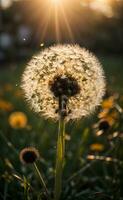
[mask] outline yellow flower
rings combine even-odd
[[[5,111],[9,111],[13,110],[13,106],[10,102],[0,99],[0,110]]]
[[[108,115],[109,111],[108,109],[106,109],[102,110],[98,115],[98,118],[101,118],[99,119],[104,118]]]
[[[106,114],[105,112],[105,114],[103,113],[101,114],[100,115],[101,121],[107,121],[111,127],[113,124],[114,124],[118,117],[118,113],[116,111],[112,111],[112,112]],[[101,116],[103,114],[102,118]]]
[[[98,118],[102,119],[109,118],[109,117],[115,119],[119,118],[118,117],[118,112],[113,110],[114,111],[110,111],[110,113],[108,109],[104,109],[103,111],[98,114]]]
[[[8,118],[10,126],[15,129],[19,129],[24,128],[27,126],[27,118],[25,114],[21,112],[14,112],[9,116],[9,120]]]
[[[109,109],[113,107],[114,105],[114,97],[113,96],[109,97],[109,98],[104,100],[102,103],[102,108],[105,109]]]
[[[90,145],[90,149],[93,151],[99,151],[100,152],[104,150],[104,145],[99,143],[95,143]]]
[[[111,127],[114,123],[115,121],[115,119],[110,115],[109,115],[104,118],[102,119],[108,122]]]

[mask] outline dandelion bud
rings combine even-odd
[[[39,157],[39,153],[37,149],[33,147],[27,147],[29,148],[25,148],[21,150],[20,155],[20,161],[24,164],[31,164],[35,162]]]
[[[105,120],[103,122],[102,120],[99,124],[99,130],[106,131],[110,128],[109,122]]]

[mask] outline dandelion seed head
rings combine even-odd
[[[91,53],[85,49],[81,48],[77,45],[57,45],[46,49],[42,51],[31,59],[23,74],[22,81],[22,87],[24,91],[26,99],[30,104],[34,111],[42,115],[46,118],[51,118],[55,120],[59,120],[59,113],[57,112],[59,108],[58,95],[62,94],[68,98],[67,103],[67,108],[68,112],[66,115],[66,120],[68,121],[71,119],[79,119],[84,116],[88,115],[94,111],[96,106],[100,105],[105,89],[105,84],[104,73],[102,68],[97,58]]]

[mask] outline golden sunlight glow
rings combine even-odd
[[[60,4],[61,0],[51,0],[51,4],[52,2],[55,6],[56,5]]]
[[[51,31],[51,39],[53,36],[56,41],[56,42],[60,43],[67,38],[67,41],[75,43],[75,36],[73,32],[74,26],[75,25],[72,24],[76,24],[79,17],[79,13],[81,12],[81,6],[84,7],[88,6],[87,7],[97,12],[94,13],[102,14],[109,18],[113,16],[113,10],[111,5],[115,0],[46,0],[42,2],[41,3],[43,9],[42,12],[42,17],[41,24],[39,24],[37,28],[39,31],[37,30],[37,34],[42,30],[41,38],[41,42],[44,42],[48,32]],[[75,19],[75,23],[74,23],[74,19]],[[82,22],[83,24],[84,26],[84,22]]]
[[[47,4],[47,8],[48,10],[44,18],[44,24],[43,33],[42,42],[44,39],[47,31],[48,25],[52,23],[53,27],[54,25],[55,35],[56,41],[60,43],[62,38],[61,29],[63,29],[65,30],[65,34],[69,35],[69,37],[70,41],[74,42],[74,38],[72,32],[71,27],[67,13],[68,10],[71,9],[71,3],[69,6],[68,1],[64,0],[46,0]],[[64,28],[62,25],[64,22]]]

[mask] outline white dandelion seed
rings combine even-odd
[[[32,58],[25,70],[22,77],[22,87],[24,91],[26,99],[30,104],[34,111],[38,113],[47,118],[51,118],[59,121],[59,111],[58,113],[59,105],[59,95],[64,94],[68,97],[67,102],[67,113],[65,118],[68,122],[71,119],[79,119],[84,116],[88,115],[94,111],[96,106],[100,105],[103,96],[105,91],[105,81],[103,69],[98,60],[94,55],[85,49],[81,48],[77,45],[58,45],[48,48],[41,52],[37,55]],[[57,88],[60,92],[62,93],[57,93]],[[65,85],[67,82],[67,86]]]

